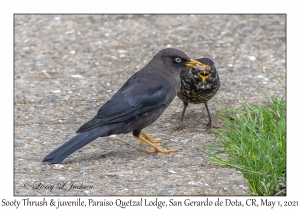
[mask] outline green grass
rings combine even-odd
[[[242,101],[243,110],[232,110],[222,107],[224,114],[219,116],[222,120],[226,128],[224,129],[215,129],[217,137],[217,147],[210,147],[211,152],[209,156],[212,160],[220,164],[234,167],[241,171],[249,183],[253,195],[265,195],[269,196],[276,195],[286,195],[285,189],[280,188],[278,182],[286,183],[286,105],[285,98],[277,99],[272,93],[267,106],[252,105]],[[228,159],[225,160],[218,157],[219,152],[228,154]]]

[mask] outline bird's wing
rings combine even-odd
[[[145,81],[137,80],[131,78],[131,80],[128,80],[120,90],[107,102],[101,107],[97,114],[93,119],[82,126],[77,132],[81,132],[109,123],[121,122],[142,114],[147,112],[164,104],[168,102],[168,94],[172,86],[167,82],[158,84],[153,81],[149,81],[145,83]]]

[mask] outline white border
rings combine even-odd
[[[28,0],[26,1],[5,1],[1,2],[1,34],[1,46],[0,50],[1,54],[1,81],[0,85],[1,95],[1,129],[0,164],[1,168],[0,191],[0,204],[2,208],[2,199],[13,201],[15,199],[20,200],[25,197],[13,197],[13,93],[13,14],[16,13],[143,13],[231,13],[287,13],[287,70],[287,89],[287,126],[287,153],[288,167],[287,173],[288,197],[268,197],[269,200],[299,200],[299,191],[300,187],[298,179],[299,175],[299,144],[300,140],[298,131],[299,129],[300,112],[297,91],[300,78],[298,65],[300,47],[299,42],[300,37],[299,34],[299,13],[295,1],[287,2],[270,0],[234,1],[215,0],[205,1],[159,1],[155,0],[149,1],[117,1],[113,0],[105,1],[60,1],[55,0],[47,1]],[[65,200],[76,200],[76,197],[64,197],[58,199]],[[182,201],[188,197],[171,197]],[[170,197],[161,197],[158,199],[168,201]],[[237,197],[237,199],[246,201],[247,197]],[[115,201],[118,197],[107,198]],[[123,199],[131,199],[128,197],[120,197]],[[212,201],[218,197],[211,197]],[[153,196],[146,199],[155,199]],[[232,207],[228,206],[223,208],[227,209]],[[30,199],[35,199],[40,200],[40,197]],[[263,197],[255,197],[260,200]],[[48,197],[49,200],[55,197]],[[234,197],[227,197],[234,200]],[[43,207],[46,208],[54,208],[52,207]],[[89,198],[82,198],[86,200]]]

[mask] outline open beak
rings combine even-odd
[[[198,73],[198,74],[202,79],[203,82],[205,82],[205,81],[210,75],[211,74],[207,71],[202,69],[200,69]]]

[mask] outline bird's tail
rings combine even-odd
[[[60,163],[67,157],[71,154],[92,141],[101,136],[100,132],[99,134],[99,129],[93,129],[78,134],[68,141],[47,155],[43,160],[43,162],[48,162],[53,164],[57,164]]]

